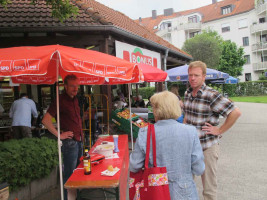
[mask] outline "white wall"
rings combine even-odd
[[[254,22],[258,22],[259,15],[258,17],[254,8],[252,11],[220,19],[205,23],[203,23],[201,29],[203,30],[209,28],[218,32],[218,34],[222,36],[224,40],[230,40],[236,43],[238,47],[243,47],[244,49],[245,55],[250,55],[250,64],[246,64],[243,66],[243,70],[242,74],[239,78],[241,82],[245,81],[245,73],[251,73],[251,80],[258,80],[259,76],[260,76],[261,72],[255,72],[252,67],[252,63],[260,62],[260,54],[253,53],[251,49],[252,45],[259,41],[259,37],[256,38],[255,35],[250,35],[250,27]],[[201,14],[196,13],[186,16],[182,16],[171,19],[165,20],[164,21],[172,21],[172,28],[170,32],[171,34],[171,43],[177,47],[181,49],[186,39],[186,34],[185,30],[180,30],[174,27],[178,27],[182,24],[188,23],[188,17],[193,15],[197,15],[201,18]],[[222,24],[230,23],[230,31],[222,33]],[[247,27],[239,28],[239,21],[244,19],[248,20],[247,21]],[[249,46],[243,46],[243,37],[249,37]]]

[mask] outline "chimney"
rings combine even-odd
[[[156,10],[152,10],[152,19],[156,19],[157,17],[157,11]]]
[[[173,8],[167,8],[169,9],[164,9],[164,16],[171,16],[173,13]]]
[[[143,22],[142,21],[142,18],[140,16],[139,18],[139,23]]]
[[[217,2],[217,0],[212,0],[212,4],[218,3]]]

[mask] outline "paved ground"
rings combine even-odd
[[[266,116],[267,112],[267,104],[245,103],[236,103],[242,112],[242,115],[234,126],[228,132],[224,134],[220,144],[220,153],[218,171],[218,200],[267,200],[267,124],[267,120]],[[202,187],[200,177],[197,182],[200,196],[201,195]]]
[[[267,110],[267,104],[245,103],[237,103],[236,105],[241,109],[242,115],[236,124],[228,132],[224,134],[221,140],[221,148],[219,160],[218,177],[218,200],[267,200],[267,124],[267,120],[266,116]],[[55,200],[60,199],[59,194],[58,188],[51,190],[52,195],[48,194],[45,194],[34,200]],[[199,192],[201,195],[201,182],[199,177],[197,181]],[[203,200],[203,197],[199,198]]]

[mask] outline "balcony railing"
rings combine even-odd
[[[253,63],[252,67],[253,65],[253,70],[255,71],[259,71],[266,70],[267,68],[267,62],[260,62],[258,63]]]
[[[264,23],[262,23],[253,25],[252,24],[250,28],[251,34],[262,31],[266,31],[267,29],[267,22]]]
[[[199,22],[197,23],[187,23],[181,24],[177,26],[177,30],[201,30],[201,23]]]
[[[169,28],[162,29],[157,31],[156,34],[161,37],[167,34],[168,33],[172,32],[173,30],[173,28],[171,27],[167,27]]]
[[[260,43],[253,44],[252,47],[252,51],[256,51],[267,50],[267,42],[258,42]]]
[[[262,4],[261,4],[256,7],[256,10],[258,15],[262,14],[267,11],[267,2],[266,2]]]

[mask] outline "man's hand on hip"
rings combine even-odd
[[[205,131],[205,134],[218,135],[222,134],[221,133],[219,127],[215,126],[210,125],[212,124],[206,123],[205,122],[205,126],[202,127],[202,131]]]
[[[60,139],[64,140],[65,139],[72,139],[74,135],[72,131],[65,131],[67,132],[62,132],[60,135]]]

